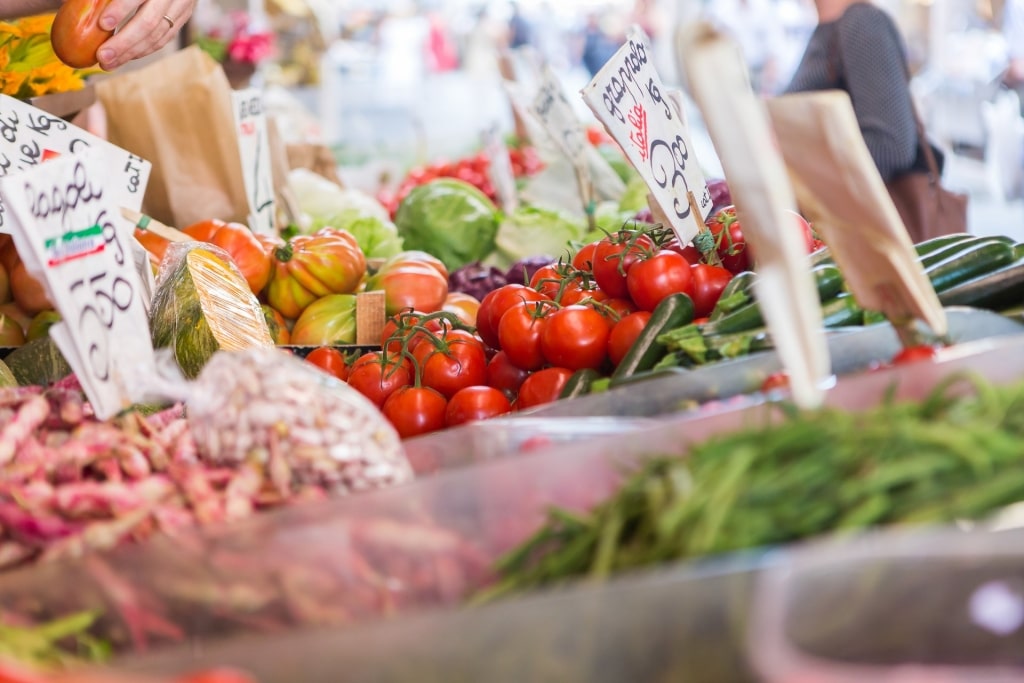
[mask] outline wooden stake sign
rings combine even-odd
[[[804,408],[821,404],[824,384],[832,372],[817,292],[806,254],[806,243],[790,212],[796,205],[782,158],[774,146],[766,112],[751,88],[739,46],[707,24],[700,23],[679,34],[678,54],[719,155],[748,242],[757,261],[756,297],[790,382],[793,400]]]

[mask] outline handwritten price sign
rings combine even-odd
[[[60,158],[46,164],[0,179],[0,197],[7,207],[12,237],[28,272],[44,283],[48,295],[64,319],[49,332],[77,375],[98,417],[109,418],[135,401],[143,386],[142,377],[156,369],[142,290],[130,245],[131,235],[119,220],[120,208],[104,184],[110,175],[98,149]]]
[[[649,42],[642,31],[634,28],[626,42],[582,91],[583,99],[623,149],[629,159],[644,179],[681,241],[689,241],[698,233],[701,221],[710,214],[712,203],[703,173],[692,152],[693,148],[689,131],[680,113],[673,104],[652,62]],[[700,212],[700,220],[693,214],[689,197],[691,193]]]
[[[542,124],[548,134],[573,165],[580,187],[581,196],[588,215],[592,214],[593,198],[594,194],[586,152],[588,145],[585,132],[560,83],[549,67],[545,66],[539,71],[539,86],[532,104],[532,110]]]
[[[87,150],[96,150],[108,181],[106,188],[114,205],[137,211],[141,208],[152,165],[143,159],[59,118],[21,101],[5,95],[0,95],[0,176],[27,170],[52,159],[81,153]],[[5,209],[0,204],[0,232],[10,232],[5,223]]]
[[[489,160],[488,174],[502,208],[507,213],[513,212],[518,204],[516,184],[508,149],[497,126],[493,126],[484,131],[483,137],[484,145],[484,150]]]
[[[266,118],[263,106],[262,93],[255,88],[232,92],[233,104],[243,176],[250,211],[249,224],[253,232],[276,234],[276,214],[269,142]]]

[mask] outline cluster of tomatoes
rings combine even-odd
[[[453,162],[441,161],[412,168],[394,191],[382,190],[376,197],[394,216],[401,201],[416,187],[436,179],[445,177],[456,178],[473,185],[493,201],[497,201],[497,193],[489,177],[490,158],[484,151]],[[543,169],[543,163],[536,151],[531,147],[508,147],[509,158],[513,175],[517,178],[534,174]]]

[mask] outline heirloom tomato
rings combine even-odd
[[[270,259],[264,247],[248,227],[240,223],[229,223],[214,219],[196,223],[185,228],[182,232],[196,240],[212,244],[225,250],[244,277],[252,292],[259,294],[269,281],[271,269]]]
[[[271,337],[276,345],[288,345],[290,342],[290,332],[285,319],[280,313],[268,305],[265,304],[261,307],[270,332]]]
[[[392,315],[404,309],[410,308],[427,313],[440,311],[448,295],[448,280],[433,265],[420,261],[398,261],[379,271],[365,283],[367,291],[383,290],[385,294],[385,310],[387,315]]]
[[[356,290],[366,271],[366,260],[355,239],[349,232],[333,229],[330,234],[299,235],[273,251],[273,267],[266,293],[268,303],[288,318],[297,319],[304,309],[318,299],[329,294],[351,294]]]
[[[322,297],[305,308],[291,330],[291,343],[298,346],[343,345],[356,343],[356,296],[351,294],[335,294]]]

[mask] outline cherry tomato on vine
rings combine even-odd
[[[673,238],[661,246],[663,250],[669,250],[680,254],[692,265],[701,263],[703,261],[701,252],[696,247],[691,244],[682,245],[677,238]]]
[[[541,337],[546,324],[546,319],[553,309],[554,304],[550,300],[520,302],[510,307],[502,317],[498,327],[500,347],[514,365],[524,370],[537,370],[545,364],[545,357],[541,349]]]
[[[551,367],[534,372],[522,383],[516,403],[516,409],[521,410],[552,402],[558,399],[567,382],[572,375],[574,371],[560,367]]]
[[[623,317],[637,310],[636,306],[629,298],[607,298],[600,301],[600,305],[594,307],[608,317],[612,322],[616,322]]]
[[[599,241],[594,254],[593,273],[598,286],[610,297],[623,298],[629,294],[626,279],[627,274],[634,263],[646,253],[652,252],[655,248],[653,240],[646,235],[638,235],[625,231],[604,237]]]
[[[445,413],[447,406],[447,401],[444,396],[434,389],[427,387],[404,386],[398,389],[388,397],[382,407],[382,412],[395,428],[401,438],[406,439],[445,428]]]
[[[530,286],[540,292],[549,299],[556,300],[560,293],[564,291],[566,287],[571,285],[571,282],[563,285],[567,269],[563,264],[553,263],[538,269],[530,279]]]
[[[407,359],[398,360],[390,357],[386,363],[382,358],[380,352],[372,352],[363,355],[353,364],[350,370],[348,380],[348,384],[364,395],[379,408],[383,406],[388,397],[398,389],[410,385],[413,377],[411,365]]]
[[[651,311],[667,296],[677,293],[693,294],[693,278],[689,262],[681,255],[672,251],[659,251],[649,258],[640,260],[632,265],[627,276],[627,283],[630,296],[638,309]]]
[[[498,326],[503,315],[511,306],[523,301],[539,301],[547,299],[544,295],[529,286],[520,284],[508,284],[491,291],[482,299],[477,314],[477,331],[485,343],[492,348],[499,348]]]
[[[718,301],[723,291],[733,276],[730,271],[722,267],[705,264],[698,264],[691,267],[693,286],[690,295],[694,303],[695,315],[699,317],[705,317],[710,315]]]
[[[575,269],[593,272],[593,263],[599,242],[595,241],[581,247],[572,258],[572,265]]]
[[[530,372],[518,367],[512,363],[504,351],[498,351],[489,361],[487,369],[487,384],[504,392],[510,399],[514,399],[524,381]]]
[[[543,358],[549,364],[575,370],[586,368],[599,369],[607,358],[607,348],[611,325],[608,319],[593,308],[580,305],[570,305],[557,310],[547,315],[541,332],[540,347]]]
[[[613,365],[617,366],[632,347],[651,317],[651,313],[647,311],[639,311],[627,315],[614,324],[608,338],[607,352],[609,359]]]
[[[512,408],[511,403],[505,393],[498,389],[488,386],[470,386],[460,390],[449,399],[446,411],[446,425],[451,427],[473,421],[487,419],[511,412]]]
[[[724,267],[734,274],[745,271],[750,269],[752,262],[750,251],[743,234],[741,223],[734,206],[730,205],[722,208],[711,215],[706,223],[708,228],[715,239],[717,253]]]
[[[315,349],[308,354],[305,359],[308,362],[335,377],[343,381],[347,380],[349,373],[349,368],[343,353],[337,349],[329,346],[323,346]]]
[[[413,353],[414,357],[420,368],[422,385],[435,389],[445,397],[450,398],[457,392],[466,387],[485,384],[487,379],[487,358],[483,343],[471,333],[461,330],[450,330],[440,338],[440,344],[436,345],[428,339],[420,340]]]

